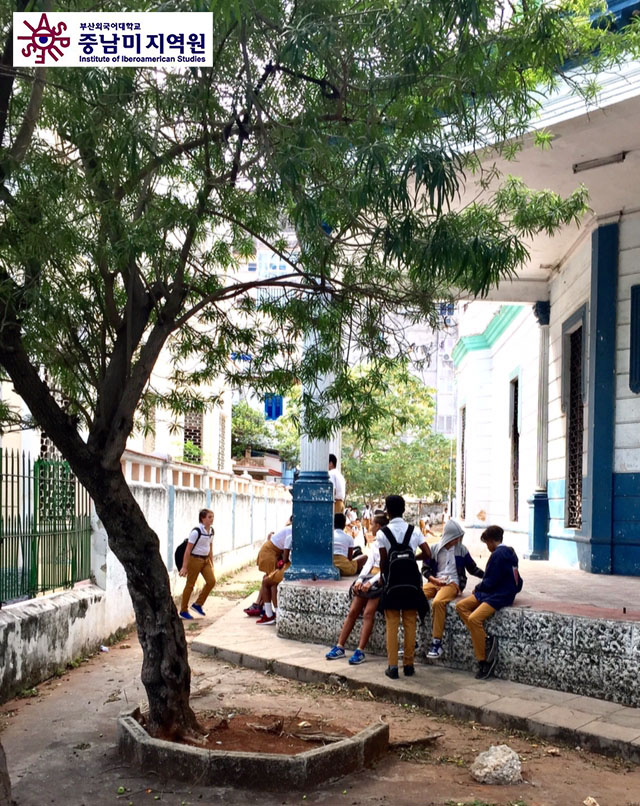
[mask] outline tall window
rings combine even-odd
[[[580,528],[582,524],[582,479],[583,457],[583,419],[584,409],[582,387],[582,350],[583,328],[579,327],[569,335],[569,365],[566,446],[567,465],[566,502],[565,526],[572,528]]]
[[[520,404],[519,397],[519,380],[516,378],[510,382],[510,430],[511,450],[510,473],[510,518],[513,522],[518,520],[519,512],[518,504],[519,498],[519,409]]]
[[[184,417],[184,447],[183,452],[185,461],[198,464],[202,463],[203,429],[203,412],[187,412]]]
[[[466,407],[462,407],[460,412],[461,420],[461,443],[460,447],[461,467],[460,490],[460,516],[463,521],[466,517],[466,436]]]

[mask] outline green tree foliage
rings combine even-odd
[[[271,448],[272,438],[263,415],[244,400],[232,406],[232,456],[237,457],[242,457],[247,449]]]
[[[353,429],[343,430],[342,455],[342,470],[346,479],[349,500],[363,501],[382,498],[392,493],[404,494],[439,502],[448,496],[451,442],[432,430],[435,411],[434,390],[428,389],[403,366],[399,366],[380,377],[376,394],[382,415],[372,425],[368,442],[363,442]]]
[[[207,391],[218,378],[252,387],[258,395],[284,393],[297,381],[310,390],[317,375],[332,372],[334,380],[319,401],[303,396],[306,428],[319,437],[342,425],[364,438],[381,412],[376,393],[378,376],[405,349],[388,316],[397,309],[414,321],[434,316],[434,301],[451,297],[453,287],[481,295],[516,270],[528,253],[522,239],[537,231],[551,232],[579,218],[586,208],[586,192],[579,186],[566,200],[547,190],[532,191],[481,166],[495,154],[511,156],[545,92],[567,79],[563,66],[570,57],[579,66],[570,79],[584,95],[595,91],[588,75],[622,60],[626,49],[636,48],[636,26],[621,34],[589,21],[589,2],[532,0],[366,0],[213,0],[213,68],[119,69],[13,69],[11,11],[26,9],[26,0],[0,0],[0,22],[3,45],[0,75],[0,363],[40,427],[48,433],[90,493],[114,551],[126,571],[144,656],[142,674],[150,704],[149,728],[159,736],[197,726],[188,702],[190,681],[186,648],[155,534],[144,519],[122,475],[120,459],[138,411],[153,402],[181,412],[205,408],[216,399]],[[238,267],[254,253],[256,242],[268,245],[288,267],[266,279],[238,275]],[[162,350],[170,350],[174,367],[171,387],[151,387],[150,374]],[[349,354],[371,361],[373,370],[354,384],[349,372]],[[298,238],[295,248],[280,236],[283,220],[290,222]],[[69,0],[64,7],[73,12],[96,8],[85,0]],[[199,1],[179,0],[171,9],[202,10]],[[468,205],[456,207],[461,190],[474,182]],[[300,353],[301,339],[315,333],[315,347]],[[338,417],[326,417],[331,401],[342,402]],[[251,355],[251,361],[230,361],[232,354]],[[43,0],[33,0],[28,9],[43,10]],[[109,11],[132,6],[112,0]],[[146,11],[165,8],[149,0]]]

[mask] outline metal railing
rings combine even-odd
[[[72,473],[67,462],[62,460],[38,459],[34,461],[26,452],[2,450],[0,454],[0,604],[35,596],[40,593],[73,586],[76,582],[90,578],[91,525],[90,520],[91,504],[89,496]]]

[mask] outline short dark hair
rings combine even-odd
[[[390,519],[402,516],[405,510],[405,501],[403,497],[399,495],[391,495],[386,497],[385,504],[386,511]]]
[[[373,521],[379,525],[379,526],[384,527],[388,525],[389,519],[385,513],[379,510],[374,516]]]
[[[335,455],[331,453],[329,455],[329,463],[334,465],[334,467],[337,467],[337,459]]]
[[[344,529],[346,524],[346,516],[342,513],[334,513],[334,528],[339,529]]]
[[[213,514],[213,510],[206,508],[204,508],[199,511],[199,522],[202,523],[204,519],[209,513]]]
[[[503,539],[504,531],[501,527],[496,525],[493,525],[486,528],[483,532],[480,539],[482,542],[486,542],[488,540],[499,543],[502,543]]]

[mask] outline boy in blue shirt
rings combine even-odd
[[[484,627],[484,621],[501,608],[512,605],[516,595],[521,591],[523,583],[518,570],[518,559],[512,547],[502,545],[504,530],[498,526],[489,526],[481,536],[481,540],[487,547],[491,554],[487,563],[483,579],[475,588],[473,594],[457,603],[456,611],[471,634],[475,657],[480,665],[475,679],[486,679],[492,675],[497,662],[497,640],[494,636],[488,639]]]

